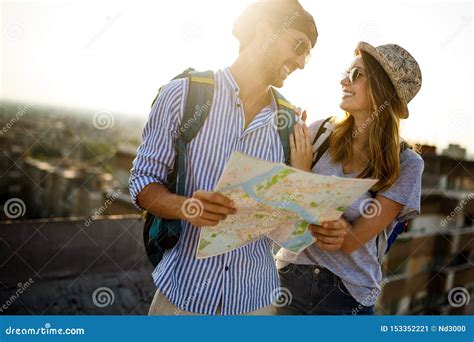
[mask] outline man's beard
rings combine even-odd
[[[278,56],[276,49],[269,47],[265,52],[263,56],[262,62],[262,66],[264,73],[266,83],[272,86],[279,88],[283,86],[284,80],[281,75],[281,69],[283,65],[276,60],[278,60],[277,56]]]
[[[266,66],[266,72],[265,70],[266,79],[268,84],[275,87],[280,88],[284,85],[284,80],[281,76],[281,67],[279,67],[274,64],[268,63]]]

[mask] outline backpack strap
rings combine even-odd
[[[324,153],[328,150],[329,146],[329,138],[333,130],[334,126],[331,122],[332,116],[325,119],[319,128],[313,141],[313,155],[312,168],[314,167]]]
[[[193,68],[188,68],[180,74],[173,78],[173,80],[185,78],[189,78],[188,87],[188,92],[184,111],[182,119],[176,135],[176,156],[172,172],[168,175],[166,184],[170,191],[183,196],[185,192],[186,168],[186,149],[187,145],[199,132],[209,114],[213,99],[214,91],[214,75],[213,71],[197,72]],[[178,241],[181,231],[181,221],[156,217],[146,211],[143,235],[146,253],[155,268],[161,260],[165,250],[173,248]],[[152,104],[153,105],[158,97],[163,87],[161,87]]]
[[[377,257],[379,264],[382,264],[382,261],[384,256],[387,249],[387,242],[388,238],[387,233],[387,228],[386,228],[381,231],[381,232],[377,234],[375,242]],[[370,189],[371,190],[367,190],[374,201],[377,194],[377,192]],[[392,224],[394,223],[390,223],[390,225]]]
[[[407,230],[408,225],[408,221],[398,221],[396,220],[389,224],[394,228],[391,231],[390,235],[387,235],[387,227],[376,236],[376,242],[377,254],[379,262],[381,265],[384,255],[387,254],[393,244],[400,234]],[[404,152],[407,149],[411,149],[411,146],[402,139],[400,143],[400,154]],[[372,198],[375,199],[377,192],[372,190],[368,190]]]
[[[332,116],[325,119],[319,128],[317,132],[313,141],[313,156],[312,169],[322,156],[329,148],[329,138],[333,131],[334,125],[331,121],[333,118]],[[400,143],[400,153],[407,149],[411,149],[411,146],[403,140]]]
[[[173,78],[172,77],[171,81],[184,78],[188,78],[189,77],[191,72],[195,72],[195,69],[189,67],[179,74]],[[158,90],[157,94],[154,99],[151,105],[152,108],[154,104],[158,98],[162,90],[165,85],[162,85]]]
[[[189,78],[188,93],[185,107],[178,133],[177,146],[177,154],[175,162],[175,168],[177,166],[177,176],[176,194],[182,196],[185,194],[185,185],[186,171],[185,167],[186,161],[186,147],[196,136],[203,125],[209,114],[213,99],[215,82],[214,77],[214,73],[210,71],[199,72],[191,71],[188,77]]]
[[[393,244],[400,234],[407,231],[409,221],[397,221],[397,222],[392,232],[388,238],[387,243],[387,247],[385,253],[386,254],[387,254]]]
[[[284,151],[285,161],[286,166],[291,164],[290,154],[291,150],[290,147],[289,136],[294,132],[295,116],[294,106],[289,102],[273,87],[271,87],[273,95],[276,100],[277,104],[277,128]]]
[[[188,144],[198,133],[200,129],[203,125],[209,114],[213,98],[215,82],[214,77],[214,73],[211,71],[197,72],[189,72],[189,83],[188,94],[185,108],[179,131],[184,143]]]

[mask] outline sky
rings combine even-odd
[[[128,113],[129,116],[147,118],[151,103],[159,87],[187,67],[217,70],[231,65],[238,55],[238,43],[231,33],[233,22],[251,0],[242,0],[104,1],[1,1],[1,74],[0,99],[17,100],[33,104],[47,104],[86,108],[92,111],[103,110],[114,113]],[[309,122],[332,115],[342,115],[339,105],[341,99],[340,74],[352,63],[354,46],[361,40],[374,45],[395,43],[407,49],[419,63],[423,74],[423,83],[419,93],[409,105],[411,118],[402,121],[402,136],[412,142],[437,145],[439,151],[451,143],[459,144],[468,149],[469,154],[474,154],[473,84],[472,31],[473,15],[471,2],[394,0],[390,1],[300,0],[302,4],[315,18],[319,33],[317,45],[312,51],[311,62],[302,70],[298,70],[288,77],[281,91],[293,104],[308,110]]]

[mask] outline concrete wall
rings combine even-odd
[[[61,219],[50,221],[37,220],[0,224],[0,314],[146,314],[155,290],[151,277],[152,267],[144,253],[142,238],[142,221],[136,217],[126,218],[118,216],[94,221],[88,227],[83,220],[67,220]],[[103,307],[94,303],[94,292],[100,288],[108,288],[109,296],[114,298],[113,303]]]

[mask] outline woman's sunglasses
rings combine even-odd
[[[360,70],[356,67],[354,67],[342,73],[342,75],[343,79],[347,77],[349,81],[350,84],[354,83],[362,74]]]

